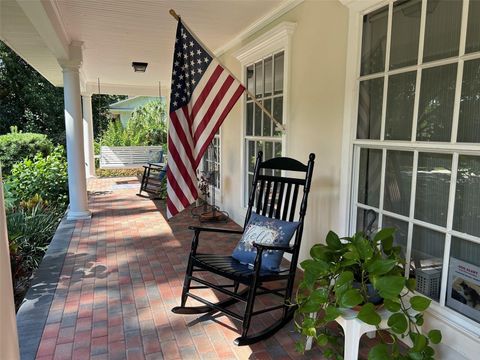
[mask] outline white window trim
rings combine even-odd
[[[367,145],[371,147],[378,145],[389,145],[370,142],[366,140],[356,140],[358,93],[358,83],[361,58],[362,31],[362,19],[365,14],[390,4],[393,0],[338,0],[349,8],[349,16],[347,48],[347,58],[346,69],[344,115],[342,146],[342,158],[340,189],[340,204],[339,208],[340,230],[344,236],[349,236],[353,212],[351,205],[356,193],[353,185],[357,183],[354,168],[357,162],[354,158],[354,145]],[[480,327],[478,323],[447,307],[432,301],[428,313],[476,341],[480,338]],[[455,144],[457,152],[468,154],[475,151],[469,144]],[[447,143],[428,144],[424,147],[434,146],[450,150],[451,144]],[[431,66],[448,63],[450,59],[431,62]],[[461,55],[458,59],[468,60],[470,56],[468,55]],[[403,148],[401,142],[395,142],[399,149]],[[444,297],[444,291],[439,295]],[[462,18],[462,25],[466,20]],[[464,42],[463,36],[460,45]],[[462,16],[466,15],[464,10]],[[421,145],[417,148],[421,149]]]
[[[233,56],[240,62],[241,66],[242,75],[241,79],[243,84],[246,84],[245,69],[246,67],[267,56],[282,51],[284,52],[284,76],[283,109],[283,123],[286,130],[282,134],[282,156],[287,155],[287,148],[286,133],[289,127],[289,94],[291,69],[290,65],[291,61],[291,43],[293,34],[296,28],[297,24],[292,22],[283,22],[261,35],[233,53]],[[248,191],[248,185],[245,181],[246,164],[245,159],[245,145],[244,141],[246,136],[245,107],[246,106],[245,95],[240,98],[241,110],[241,128],[242,140],[240,145],[242,184],[242,189],[239,200],[242,205],[243,212],[246,212],[244,197],[245,192]]]

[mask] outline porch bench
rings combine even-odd
[[[107,146],[101,146],[100,159],[100,169],[117,169],[140,168],[147,163],[152,162],[160,162],[163,152],[162,145],[158,146],[117,146],[113,147]]]

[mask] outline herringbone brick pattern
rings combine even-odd
[[[188,210],[168,222],[164,216],[164,203],[160,201],[155,202],[135,196],[138,184],[136,178],[115,178],[111,179],[96,179],[89,181],[91,220],[77,222],[64,264],[37,354],[37,360],[56,359],[193,359],[282,359],[299,358],[322,359],[320,350],[315,347],[303,357],[294,351],[294,344],[299,338],[291,324],[269,339],[251,346],[235,347],[232,342],[239,334],[240,324],[224,316],[186,316],[173,314],[170,309],[178,304],[192,235],[187,226],[196,223]],[[218,235],[201,239],[201,249],[206,252],[231,252],[238,239],[227,239]],[[253,328],[259,330],[272,319],[270,315],[264,315],[254,321]],[[208,290],[200,290],[213,301],[217,298]],[[271,303],[271,298],[262,298],[263,305]],[[237,227],[234,222],[222,226]]]

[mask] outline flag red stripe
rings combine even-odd
[[[201,161],[202,157],[207,149],[213,138],[221,125],[233,106],[234,106],[238,99],[243,93],[246,88],[240,84],[223,111],[213,129],[209,135],[201,148],[198,153],[195,163],[195,169]]]
[[[219,65],[218,64],[216,68],[208,80],[206,85],[205,86],[202,90],[193,107],[191,112],[191,116],[192,125],[195,118],[196,116],[210,93],[210,92],[224,69]]]
[[[190,202],[188,200],[180,187],[178,182],[174,181],[175,180],[175,176],[172,171],[167,171],[167,176],[173,190],[184,207],[188,206]],[[174,206],[173,203],[172,201],[172,205]]]
[[[180,174],[185,181],[194,199],[196,199],[197,195],[197,190],[196,186],[193,182],[191,177],[183,161],[175,146],[175,145],[172,141],[169,135],[169,156],[174,162],[177,167]],[[175,191],[180,200],[182,200],[177,191]],[[171,171],[167,171],[167,173],[173,173],[172,169],[170,166]],[[175,178],[168,177],[173,181]],[[183,194],[183,190],[181,195],[186,196]],[[174,184],[177,184],[176,180]],[[177,175],[176,173],[172,175]],[[171,181],[168,182],[171,183]]]
[[[171,200],[167,197],[167,207],[170,217],[174,216],[175,215],[179,212],[174,205]]]
[[[193,137],[194,141],[195,146],[199,138],[207,126],[215,112],[225,96],[227,91],[234,81],[233,77],[229,75],[225,80],[217,94],[213,100],[205,116],[197,127]]]
[[[171,120],[171,126],[174,126],[175,130],[176,133],[182,144],[182,147],[186,154],[192,165],[195,163],[194,158],[192,151],[193,150],[187,138],[190,134],[186,135],[180,123],[180,120],[177,115],[175,111],[170,114]],[[187,107],[183,107],[182,110],[183,110]],[[188,119],[188,114],[186,114],[187,116],[186,118]],[[191,128],[190,125],[189,128]],[[185,110],[184,113],[185,114]]]

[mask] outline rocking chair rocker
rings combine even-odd
[[[258,152],[245,221],[244,230],[235,230],[189,226],[194,232],[181,299],[181,305],[171,310],[178,314],[195,314],[220,312],[242,322],[242,335],[233,342],[239,346],[252,344],[267,338],[279,330],[292,319],[297,306],[291,304],[291,300],[307,204],[314,164],[315,154],[310,154],[308,164],[305,165],[295,159],[283,157],[262,161],[262,152]],[[200,233],[211,232],[230,234],[243,234],[252,215],[252,211],[262,216],[287,222],[297,221],[298,226],[292,239],[287,246],[280,246],[253,242],[256,252],[254,266],[245,264],[228,255],[206,254],[197,252]],[[273,251],[282,251],[292,254],[289,268],[281,268],[277,271],[262,269],[262,256]],[[274,324],[255,334],[248,334],[252,316],[280,309],[282,315]],[[272,294],[282,298],[281,304],[254,311],[255,297],[265,294]],[[213,303],[191,292],[192,289],[207,289],[209,288],[228,295],[228,299]],[[234,282],[224,285],[214,284],[194,275],[194,273],[204,271],[216,274]],[[227,308],[238,302],[245,302],[245,308],[243,316]],[[206,305],[190,307],[186,306],[188,296]],[[269,287],[264,286],[267,282],[282,281],[287,283],[279,287],[275,284]],[[303,193],[297,219],[297,199],[302,187]],[[300,173],[300,177],[286,177],[284,171]],[[192,280],[200,284],[191,286]],[[246,287],[239,291],[240,284]]]

